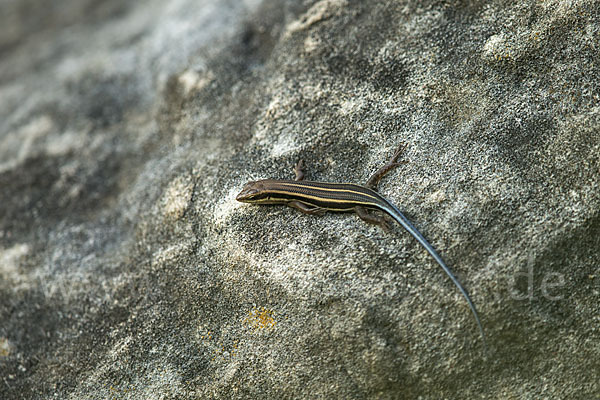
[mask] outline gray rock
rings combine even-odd
[[[176,2],[64,1],[56,3],[26,0],[0,2],[0,399],[383,398],[597,398],[600,394],[600,103],[600,10],[596,1],[480,2],[230,1]],[[311,217],[286,207],[260,207],[236,203],[235,196],[245,182],[259,177],[291,178],[294,162],[303,157],[311,180],[364,182],[402,142],[408,142],[407,165],[389,174],[380,186],[382,194],[398,205],[439,251],[470,292],[479,309],[488,338],[488,358],[465,300],[425,251],[399,227],[387,233],[346,213]]]

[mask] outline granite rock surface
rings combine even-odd
[[[600,7],[596,0],[502,1],[202,1],[0,1],[0,399],[242,399],[321,398],[325,399],[549,398],[590,399],[600,397]],[[396,204],[434,245],[467,288],[478,307],[488,339],[487,357],[467,303],[427,253],[400,226],[386,232],[347,213],[311,217],[288,208],[238,204],[234,197],[246,181],[261,178],[292,178],[295,161],[305,159],[308,179],[362,183],[403,143],[408,143],[404,164],[381,182],[380,192]]]

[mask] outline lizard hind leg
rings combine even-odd
[[[380,215],[370,212],[364,207],[360,206],[356,206],[354,209],[357,215],[364,221],[368,223],[380,226],[384,231],[388,232],[391,230],[389,220],[385,218],[385,216]]]
[[[407,163],[407,161],[398,161],[401,155],[403,154],[407,147],[407,143],[401,143],[390,160],[370,177],[365,186],[373,190],[377,190],[377,187],[381,179],[389,172],[396,167]]]

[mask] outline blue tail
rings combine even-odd
[[[487,354],[487,348],[486,339],[480,319],[475,306],[466,290],[454,275],[449,268],[431,245],[406,217],[390,202],[386,200],[386,202],[390,209],[383,209],[389,214],[413,236],[428,252],[437,262],[459,290],[467,302],[475,318],[482,338],[485,351]]]

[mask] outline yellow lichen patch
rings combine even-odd
[[[244,320],[244,324],[249,327],[253,329],[254,332],[274,329],[277,322],[274,318],[274,314],[272,310],[267,309],[263,307],[254,307],[248,314],[248,315]]]

